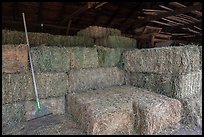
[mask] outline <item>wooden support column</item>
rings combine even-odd
[[[67,35],[69,35],[69,32],[71,25],[72,20],[70,19],[69,18],[67,30]]]

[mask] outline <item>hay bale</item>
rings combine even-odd
[[[31,74],[29,73],[23,73],[19,74],[3,74],[2,77],[2,102],[3,104],[21,101],[27,100],[31,100],[35,99],[33,83]],[[37,73],[35,74],[36,78],[37,87],[39,95],[39,98],[58,97],[64,95],[68,90],[68,78],[66,73]]]
[[[85,36],[93,38],[99,38],[103,37],[108,36],[108,32],[109,33],[107,29],[103,27],[97,26],[90,26],[77,32],[77,35],[80,36]]]
[[[118,86],[120,87],[113,87],[97,90],[95,90],[84,92],[72,94],[68,94],[67,98],[68,102],[67,101],[68,107],[68,113],[70,113],[75,121],[78,122],[81,128],[85,133],[95,135],[101,135],[124,134],[131,134],[133,133],[134,125],[134,114],[133,114],[131,98],[134,92],[134,87],[123,87]]]
[[[36,73],[36,80],[38,87],[39,96],[40,98],[57,97],[62,96],[66,94],[68,90],[68,77],[66,73]]]
[[[180,74],[198,70],[200,69],[200,65],[199,51],[197,46],[182,46],[178,47],[165,47],[157,48],[145,49],[129,51],[125,52],[124,55],[125,69],[129,72],[138,72],[159,73],[178,73]]]
[[[93,39],[86,36],[68,36],[56,35],[52,35],[51,34],[50,39],[48,43],[49,46],[57,46],[72,47],[93,47],[94,45],[94,41]]]
[[[7,73],[11,73],[24,72],[28,71],[28,53],[27,45],[19,44],[21,45],[2,45],[2,72]]]
[[[194,98],[189,98],[182,101],[183,107],[183,114],[182,123],[186,125],[191,128],[193,128],[198,127],[202,129],[202,93],[198,95],[193,97]]]
[[[98,56],[99,62],[99,66],[104,67],[113,67],[115,66],[122,67],[123,63],[122,65],[122,52],[125,50],[121,48],[107,48],[99,46],[97,46]]]
[[[23,100],[28,99],[28,100],[33,98],[34,96],[33,86],[31,74],[26,73],[12,74],[4,74],[3,72],[2,77],[2,104],[18,102]]]
[[[42,105],[42,106],[46,107],[49,111],[50,112],[55,115],[58,114],[58,115],[66,113],[65,112],[65,97],[63,96],[55,98],[53,98],[41,99],[40,101]],[[25,118],[26,120],[30,120],[32,117],[32,111],[33,113],[36,109],[36,102],[34,101],[26,101],[25,104]]]
[[[96,48],[89,48],[73,47],[75,48],[71,48],[71,67],[72,69],[89,68],[93,68],[98,67],[98,56]]]
[[[109,36],[107,37],[99,38],[95,40],[96,45],[101,46],[107,47],[118,48],[136,48],[136,40],[131,38],[120,36]]]
[[[201,68],[202,70],[202,46],[197,47],[199,48],[200,56],[200,60]]]
[[[121,36],[121,31],[117,29],[111,28],[107,28],[107,29],[109,33],[107,33],[111,36]]]
[[[31,49],[31,53],[33,62],[34,70],[38,72],[68,72],[70,69],[70,48],[62,47],[55,47],[42,46],[38,47],[32,47]]]
[[[169,97],[173,97],[175,92],[173,89],[173,83],[174,75],[168,74],[164,74],[146,73],[129,73],[128,76],[128,82],[129,84],[137,87],[146,89],[154,92],[157,93],[165,95]]]
[[[173,74],[166,74],[146,73],[129,73],[128,76],[128,82],[129,84],[140,88],[144,88],[160,94],[162,94],[172,98],[175,98],[181,100],[186,98],[190,98],[198,94],[202,91],[202,72],[200,71],[196,71],[198,72],[193,72],[181,75]]]
[[[72,70],[70,71],[69,76],[70,92],[81,91],[85,91],[89,89],[96,89],[108,87],[116,85],[121,85],[125,84],[125,75],[124,71],[119,69],[115,67],[110,67],[112,68],[102,68],[90,69]]]
[[[22,124],[25,120],[24,113],[25,115],[25,110],[24,103],[22,102],[19,103],[7,104],[2,105],[2,134],[4,134],[10,131],[11,129],[16,127],[17,126],[22,125]]]
[[[50,39],[50,37],[51,35],[47,33],[42,33],[28,32],[28,37],[30,46],[36,46],[47,45]]]
[[[135,128],[136,132],[141,134],[144,135],[149,135],[156,134],[167,128],[171,127],[175,127],[179,122],[181,119],[181,109],[182,105],[181,102],[175,99],[169,98],[165,96],[148,91],[137,91],[137,95],[134,99],[133,104],[133,108],[135,116]]]
[[[176,98],[180,100],[186,99],[187,98],[191,98],[196,95],[201,93],[202,91],[202,71],[195,71],[197,72],[193,72],[181,75],[176,76],[173,82],[174,84],[174,98]]]
[[[25,33],[23,32],[17,31],[5,30],[6,29],[2,30],[2,43],[3,45],[8,44],[26,44]]]

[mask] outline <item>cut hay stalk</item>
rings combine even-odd
[[[89,68],[94,68],[98,67],[98,56],[96,48],[89,48],[73,47],[75,48],[71,48],[71,67],[72,69]]]
[[[69,76],[70,92],[74,92],[85,91],[89,89],[93,89],[104,88],[116,85],[123,85],[125,82],[125,72],[115,67],[110,67],[112,68],[100,68],[88,69],[72,70],[70,71]]]
[[[129,51],[125,53],[124,54],[125,69],[129,72],[138,72],[157,73],[161,73],[159,74],[166,73],[177,73],[179,74],[186,73],[199,70],[201,65],[200,62],[199,51],[197,46],[182,46],[178,47],[165,47],[159,48],[145,49]]]
[[[41,46],[39,47],[32,47],[31,50],[31,54],[33,59],[33,63],[34,69],[36,72],[68,72],[70,68],[70,48],[64,47],[55,47]]]
[[[28,71],[28,52],[27,45],[19,44],[21,45],[2,45],[2,72],[7,73],[13,73],[24,72]]]
[[[120,48],[136,48],[136,40],[131,38],[120,36],[107,36],[109,37],[105,37],[96,39],[96,45],[101,46],[107,47]]]

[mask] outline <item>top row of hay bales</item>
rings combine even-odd
[[[29,42],[30,46],[38,46],[42,45],[51,46],[57,46],[62,47],[60,46],[67,47],[93,47],[94,45],[94,40],[91,38],[84,36],[69,36],[53,35],[46,33],[38,33],[28,32],[28,34]],[[2,44],[24,44],[26,43],[25,34],[26,33],[18,31],[2,30]]]

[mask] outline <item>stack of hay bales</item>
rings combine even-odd
[[[46,45],[47,46],[56,46],[75,47],[93,47],[94,45],[94,39],[91,38],[86,36],[69,36],[53,35],[46,33],[40,33],[28,32],[29,43],[31,47],[36,46]],[[6,30],[2,30],[2,44],[25,44],[26,42],[25,36],[25,32],[15,31]]]
[[[196,106],[199,108],[194,108],[195,106],[190,105],[193,98],[197,98],[193,101],[200,100],[201,103],[200,97],[202,94],[202,72],[200,69],[202,65],[200,61],[200,53],[198,47],[194,45],[186,45],[188,46],[176,47],[167,47],[147,49],[128,51],[124,54],[124,65],[129,74],[129,79],[128,83],[135,86],[143,88],[150,89],[155,92],[163,94],[170,97],[178,99],[182,102],[187,102],[188,105],[184,105],[183,112],[183,123],[189,123],[189,125],[197,125],[202,126],[196,122],[202,120],[202,115],[198,114],[194,121],[190,121],[186,122],[189,118],[187,117],[195,117],[192,115],[186,115],[189,109],[198,109],[202,111],[202,107]]]
[[[138,88],[131,86],[114,86],[109,88],[94,90],[89,90],[85,92],[70,94],[67,96],[68,104],[68,110],[72,116],[76,121],[80,123],[81,128],[88,134],[97,135],[109,135],[120,134],[125,135],[129,134],[130,135],[134,133],[134,129],[138,134],[156,134],[162,130],[169,127],[173,127],[180,121],[181,117],[181,104],[178,100],[169,98],[161,95]]]

